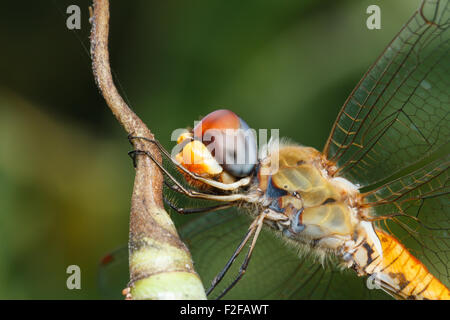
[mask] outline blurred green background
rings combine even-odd
[[[0,299],[84,299],[101,298],[97,284],[98,262],[104,254],[127,243],[128,236],[128,218],[134,171],[127,153],[130,149],[125,133],[107,108],[93,81],[89,52],[88,1],[53,1],[24,2],[1,1],[0,10]],[[131,106],[167,148],[171,148],[170,134],[175,129],[194,125],[193,121],[217,108],[228,108],[236,112],[253,128],[280,128],[280,135],[321,149],[340,107],[353,87],[418,5],[419,1],[403,0],[308,1],[304,0],[258,1],[200,1],[111,1],[110,55],[117,86]],[[71,4],[78,4],[82,10],[81,31],[71,31],[66,28],[66,8]],[[82,272],[82,289],[70,291],[66,287],[66,267],[72,264],[80,265]],[[366,9],[371,3],[381,6],[382,30],[366,29]]]

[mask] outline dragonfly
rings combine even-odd
[[[165,176],[167,189],[192,199],[214,203],[192,208],[179,208],[166,197],[166,204],[180,214],[199,214],[182,226],[179,232],[190,248],[196,268],[208,289],[209,297],[239,299],[346,299],[351,298],[450,299],[450,287],[449,136],[449,66],[449,0],[424,0],[418,9],[389,44],[352,91],[340,111],[322,151],[290,142],[272,140],[258,150],[254,133],[243,119],[230,110],[220,109],[205,116],[194,128],[178,136],[176,154],[169,154],[157,140],[152,140],[182,176],[178,177],[156,161]],[[102,269],[116,261],[117,253],[103,258]]]

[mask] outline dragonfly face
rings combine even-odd
[[[255,167],[257,162],[257,148],[254,134],[246,123],[234,113],[228,110],[216,110],[205,117],[197,124],[191,132],[182,134],[178,138],[178,142],[182,147],[182,151],[176,156],[176,160],[191,172],[223,182],[229,183],[238,178],[250,175]]]
[[[242,207],[254,221],[246,224],[243,217],[228,212],[207,214],[187,224],[181,231],[188,240],[196,266],[202,278],[212,279],[212,289],[220,283],[231,264],[248,243],[249,248],[235,277],[227,282],[220,296],[224,295],[242,278],[242,284],[229,292],[245,292],[234,298],[345,298],[345,281],[354,281],[350,274],[337,272],[337,265],[351,269],[361,276],[368,276],[376,287],[397,298],[449,299],[450,269],[448,250],[450,246],[449,175],[450,102],[449,97],[449,1],[424,1],[419,9],[407,23],[354,89],[339,113],[323,151],[292,144],[281,144],[276,148],[270,143],[257,154],[255,138],[247,124],[231,111],[219,110],[208,115],[191,131],[180,136],[178,140],[179,151],[173,160],[194,190],[185,187],[169,176],[170,188],[189,197],[217,201],[222,203],[199,211],[212,211],[232,206]],[[229,262],[220,274],[213,278],[219,252],[233,245],[237,248],[231,252]],[[267,235],[265,229],[270,229],[298,251],[287,253],[275,245],[276,240]],[[270,282],[257,287],[256,282]],[[238,232],[244,238],[239,244]]]

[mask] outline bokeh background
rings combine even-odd
[[[98,264],[103,255],[126,244],[128,237],[128,218],[134,171],[127,153],[130,149],[126,135],[107,108],[94,83],[91,70],[88,37],[90,30],[88,8],[90,1],[0,1],[0,299],[102,299],[98,286]],[[193,121],[217,108],[228,108],[236,112],[253,128],[280,128],[280,135],[321,149],[341,105],[354,86],[389,41],[418,6],[419,0],[373,0],[338,1],[328,0],[234,1],[113,1],[111,6],[110,55],[117,86],[131,106],[167,148],[171,148],[170,134],[175,129],[194,125]],[[82,289],[70,291],[66,287],[66,267],[72,264],[80,265],[82,272]],[[71,31],[66,28],[66,7],[76,3],[82,10],[81,30]],[[366,9],[371,3],[381,6],[382,30],[366,29]]]

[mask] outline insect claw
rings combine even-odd
[[[137,151],[133,150],[129,152],[128,153],[128,154],[130,157],[132,159],[134,168],[136,168],[136,152]]]
[[[138,139],[142,139],[142,140],[150,142],[155,144],[158,145],[157,141],[156,140],[145,137],[139,136],[135,136],[131,134],[127,134],[129,135],[127,137],[131,144],[132,144],[132,140]]]
[[[130,132],[127,136],[127,138],[130,143],[131,144],[132,144],[133,136]]]
[[[133,161],[133,165],[135,169],[137,166],[136,160],[136,156],[137,154],[141,154],[146,153],[141,150],[131,150],[133,151],[128,152],[128,154],[131,158]]]

